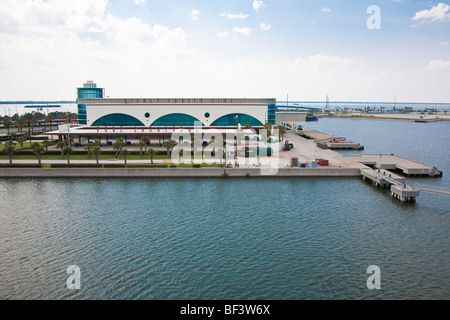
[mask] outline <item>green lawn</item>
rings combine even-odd
[[[26,148],[30,149],[32,144],[33,144],[38,141],[33,141],[32,140],[31,145],[29,141],[23,143],[23,149],[27,149]],[[3,151],[5,147],[5,142],[1,142],[3,143],[0,146],[0,152],[4,152]],[[21,148],[20,144],[16,143],[15,145],[15,149],[17,150],[21,150]],[[38,142],[42,145],[44,144],[42,142]]]

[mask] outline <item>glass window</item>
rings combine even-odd
[[[96,120],[92,125],[93,126],[144,126],[144,125],[141,121],[136,118],[129,115],[118,113],[114,113],[116,114],[110,114],[102,117]]]
[[[233,126],[235,127],[240,124],[243,126],[248,122],[253,126],[263,126],[263,124],[257,119],[247,114],[228,114],[214,121],[211,125],[212,126]]]
[[[174,114],[169,114],[162,117],[153,122],[151,126],[191,126],[191,127],[199,125],[204,126],[204,124],[194,117],[186,114],[176,113]]]

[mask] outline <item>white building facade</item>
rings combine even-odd
[[[145,127],[192,127],[196,126],[211,127],[233,127],[244,126],[248,123],[255,128],[262,128],[266,122],[275,123],[275,99],[118,99],[103,98],[99,99],[77,99],[78,106],[83,110],[84,119],[80,119],[80,124],[93,127],[104,126]]]
[[[221,99],[209,98],[165,98],[161,99],[153,98],[104,98],[104,89],[100,88],[92,81],[87,81],[82,88],[77,88],[78,120],[79,124],[91,127],[118,127],[145,127],[149,128],[158,127],[190,127],[199,126],[206,127],[225,128],[243,126],[249,123],[254,128],[262,128],[266,122],[275,123],[276,99],[256,98]]]

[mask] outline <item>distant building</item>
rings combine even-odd
[[[277,111],[276,114],[276,123],[297,123],[306,122],[307,120],[307,112],[289,111]]]

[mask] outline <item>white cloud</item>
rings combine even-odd
[[[156,24],[151,25],[135,17],[123,18],[114,15],[107,10],[109,1],[105,0],[2,0],[0,8],[0,64],[0,84],[4,89],[2,98],[6,98],[5,91],[12,100],[19,100],[25,96],[35,99],[69,98],[73,97],[73,88],[87,79],[122,82],[120,79],[126,79],[137,86],[147,86],[152,74],[168,72],[160,69],[167,68],[195,56],[198,51],[187,47],[187,36],[184,30]],[[26,91],[20,91],[18,87],[27,87]],[[47,81],[41,81],[44,74]],[[25,79],[22,74],[28,74]]]
[[[2,0],[0,11],[0,25],[4,32],[29,32],[38,34],[44,32],[58,32],[62,29],[74,32],[100,32],[106,30],[106,6],[109,0],[100,0],[96,1],[90,0],[71,1],[67,0],[50,0],[46,1],[42,0],[31,1],[23,0]]]
[[[414,21],[419,21],[422,23],[420,24],[427,22],[443,22],[450,21],[450,6],[446,4],[442,3],[438,3],[440,4],[434,6],[429,10],[423,10],[419,12],[415,13],[417,14],[411,19]]]
[[[231,30],[233,30],[233,32],[244,35],[245,36],[250,36],[251,34],[251,29],[247,27],[235,27]]]
[[[252,6],[255,11],[258,12],[260,8],[265,7],[266,7],[266,6],[262,0],[254,0]]]
[[[190,16],[192,20],[196,21],[197,19],[198,21],[198,17],[200,13],[198,10],[194,9],[191,12]]]
[[[137,5],[142,4],[146,2],[146,0],[134,0],[134,1]]]
[[[327,7],[322,7],[321,11],[324,12],[331,12],[331,9]]]
[[[440,60],[433,60],[429,62],[427,66],[422,70],[427,73],[446,72],[450,72],[450,61],[447,61],[439,59]]]
[[[243,14],[242,12],[238,14],[227,13],[223,12],[225,13],[221,13],[218,15],[225,17],[229,19],[245,19],[250,15],[248,14]]]
[[[328,56],[319,54],[317,55],[311,56],[307,58],[300,57],[295,60],[294,65],[302,67],[325,68],[342,68],[350,66],[353,60],[349,58],[342,58],[334,56]]]
[[[444,46],[448,45],[448,42],[446,41],[444,41],[439,44],[442,46]]]
[[[260,25],[260,29],[264,31],[267,31],[271,29],[271,25],[270,24],[262,23]]]
[[[229,33],[228,31],[223,31],[225,32],[219,32],[217,35],[217,37],[226,37],[230,34]]]

